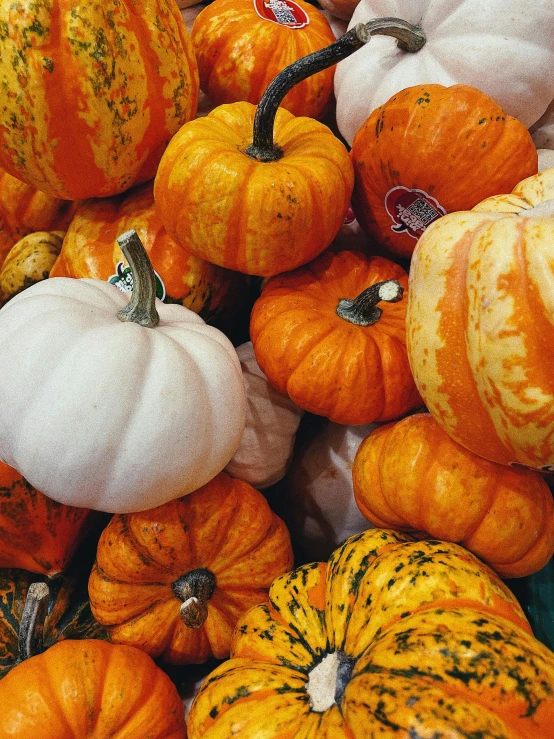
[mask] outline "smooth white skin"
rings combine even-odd
[[[548,107],[544,114],[530,129],[533,140],[537,149],[545,149],[554,150],[554,99]]]
[[[259,489],[265,488],[281,480],[285,474],[292,455],[296,432],[304,411],[288,398],[274,389],[269,383],[256,360],[251,342],[247,342],[237,348],[237,354],[240,360],[247,402],[245,428],[238,448],[225,470],[232,476],[247,482]]]
[[[119,321],[116,314],[129,299],[109,283],[88,279],[50,278],[19,294],[0,310],[0,459],[19,471],[33,486],[60,503],[117,513],[149,509],[198,489],[222,470],[237,449],[245,423],[245,399],[240,362],[228,337],[185,308],[156,301],[161,323],[153,329]]]
[[[448,86],[461,83],[476,87],[492,97],[508,114],[517,118],[529,127],[541,117],[554,97],[554,76],[548,72],[554,67],[554,3],[550,0],[535,0],[531,3],[513,0],[360,0],[348,27],[380,17],[396,17],[421,26],[428,40],[419,52],[413,54],[399,50],[394,39],[376,35],[366,45],[338,64],[335,76],[335,93],[337,101],[337,124],[344,138],[351,144],[355,134],[372,112],[399,91],[411,86],[432,83]]]

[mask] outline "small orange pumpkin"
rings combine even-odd
[[[28,234],[15,243],[8,253],[0,269],[0,306],[5,303],[21,291],[42,280],[48,278],[53,267],[60,254],[65,233],[64,231],[37,231]]]
[[[222,659],[228,656],[232,632],[240,615],[252,606],[266,601],[269,587],[274,577],[290,569],[293,559],[289,535],[285,525],[271,510],[264,497],[248,484],[220,472],[211,482],[189,495],[148,511],[114,516],[100,537],[96,563],[89,579],[89,593],[92,611],[98,622],[106,626],[112,642],[131,645],[173,664],[202,663],[212,656]]]
[[[469,209],[488,196],[510,191],[522,178],[538,173],[537,153],[530,134],[522,122],[508,115],[487,95],[468,85],[455,85],[448,87],[436,84],[412,86],[399,92],[372,113],[354,137],[351,153],[356,179],[353,197],[353,207],[360,225],[390,251],[405,257],[410,257],[419,238],[428,225],[446,213]]]
[[[334,42],[335,36],[327,20],[319,9],[303,0],[287,0],[278,7],[273,3],[260,0],[215,0],[197,16],[193,26],[191,38],[198,64],[201,88],[216,105],[244,101],[257,104],[270,83],[285,67],[299,59]],[[318,117],[325,112],[331,98],[333,89],[334,67],[330,67],[300,82],[285,97],[281,105],[296,116]]]
[[[250,324],[251,338],[258,363],[272,385],[302,408],[341,424],[358,425],[398,418],[422,404],[408,364],[405,342],[406,299],[401,297],[408,284],[408,276],[400,266],[382,257],[368,257],[361,252],[344,250],[335,254],[328,251],[306,266],[270,279],[253,307]]]
[[[461,543],[506,578],[521,577],[537,572],[548,562],[554,552],[554,502],[549,488],[539,473],[531,470],[512,468],[487,461],[468,451],[452,440],[438,425],[429,413],[412,415],[398,422],[376,429],[361,443],[354,460],[352,475],[356,501],[363,515],[376,526],[415,533],[425,536]]]

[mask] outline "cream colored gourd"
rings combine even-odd
[[[242,371],[246,397],[246,422],[240,445],[225,470],[232,476],[247,482],[260,490],[282,480],[292,455],[296,432],[304,411],[270,385],[256,360],[251,342],[247,342],[236,348]]]
[[[182,306],[164,304],[155,298],[154,273],[139,240],[150,279],[147,286],[137,268],[139,259],[123,244],[125,235],[118,240],[132,268],[135,286],[131,301],[111,284],[89,279],[50,278],[15,296],[0,312],[0,458],[21,473],[32,485],[60,503],[120,513],[149,509],[196,490],[222,470],[237,449],[244,428],[245,400],[240,364],[234,348],[225,335]],[[119,320],[118,311],[131,309],[137,301],[137,314],[143,307],[150,320],[154,303],[160,318],[158,326],[139,325],[137,315]]]
[[[411,86],[432,83],[448,86],[461,83],[476,87],[492,97],[506,112],[530,126],[540,118],[554,96],[554,76],[544,72],[554,66],[554,4],[548,0],[540,0],[531,4],[515,0],[432,0],[360,0],[348,27],[380,17],[393,16],[420,26],[427,39],[426,44],[416,53],[403,52],[392,38],[376,37],[354,54],[337,65],[335,77],[335,94],[337,101],[337,122],[340,131],[350,145],[357,131],[373,111],[401,90]]]
[[[302,439],[298,440],[291,465],[286,477],[287,493],[287,510],[283,517],[308,558],[323,560],[346,538],[373,527],[362,515],[354,499],[352,472],[352,464],[360,444],[378,424],[355,426],[340,425],[327,420],[314,418],[310,429],[306,427]]]

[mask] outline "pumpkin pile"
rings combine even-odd
[[[554,717],[554,371],[554,168],[548,168],[554,78],[540,73],[554,62],[554,6],[506,7],[506,0],[321,0],[321,4],[299,0],[108,0],[86,6],[74,0],[0,0],[0,80],[4,94],[0,122],[0,739],[230,739],[440,739],[550,739]]]

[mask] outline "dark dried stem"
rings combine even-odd
[[[117,315],[119,319],[124,322],[132,321],[146,327],[155,327],[159,322],[159,316],[155,306],[156,292],[155,274],[149,258],[139,237],[135,230],[130,230],[118,237],[117,241],[130,267],[133,278],[133,287],[130,301]]]

